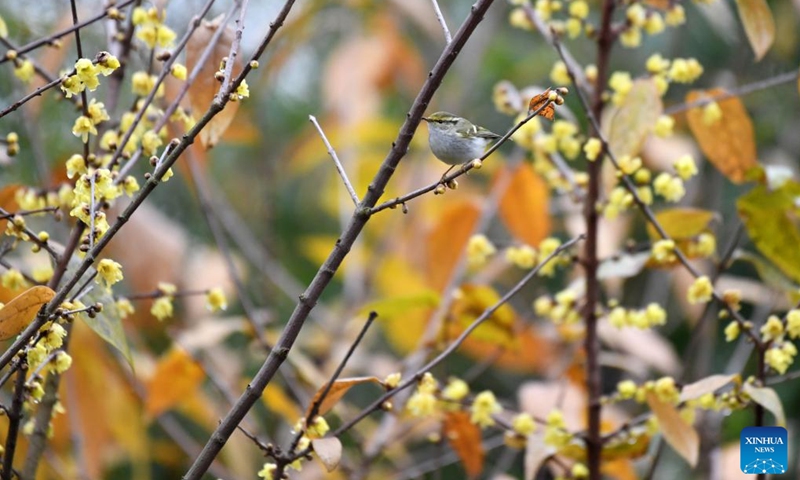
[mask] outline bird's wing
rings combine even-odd
[[[470,126],[462,128],[458,128],[455,132],[462,137],[474,136],[491,140],[501,138],[501,136],[494,133],[487,129],[486,128],[474,125],[470,125]]]

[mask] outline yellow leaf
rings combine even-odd
[[[468,285],[461,285],[460,294],[453,304],[450,315],[456,320],[446,323],[448,339],[460,334],[464,330],[487,309],[497,303],[500,297],[494,289],[488,286]],[[515,318],[515,313],[511,306],[503,303],[494,313],[472,332],[470,338],[486,341],[496,346],[511,347],[517,347],[513,329]]]
[[[683,458],[688,462],[691,467],[696,467],[699,454],[699,437],[693,426],[683,419],[678,411],[673,405],[662,401],[653,393],[647,392],[647,402],[656,418],[658,419],[659,427],[667,443]]]
[[[445,416],[443,422],[443,433],[445,438],[456,453],[461,461],[469,478],[474,478],[480,475],[483,469],[484,461],[484,450],[482,444],[481,431],[479,427],[470,421],[470,416],[467,412],[458,411],[454,412],[448,412]]]
[[[342,453],[342,445],[338,438],[334,437],[326,437],[328,438],[312,439],[311,444],[313,449],[319,459],[323,464],[328,472],[331,472],[337,468],[340,461]]]
[[[435,226],[426,237],[424,244],[427,248],[427,258],[426,267],[430,286],[437,290],[444,288],[448,281],[454,267],[462,254],[463,249],[472,233],[480,212],[479,208],[472,201],[463,201],[448,205],[435,222]]]
[[[681,240],[689,240],[701,234],[709,231],[711,222],[716,216],[716,212],[694,208],[672,208],[660,211],[655,216],[659,223],[664,229],[669,237],[676,241]],[[657,240],[662,238],[653,225],[648,223],[647,228],[648,233],[651,239]]]
[[[152,376],[146,383],[146,389],[147,393],[145,409],[148,416],[155,417],[168,410],[183,400],[193,396],[204,379],[204,373],[202,369],[190,355],[183,349],[175,347],[160,359]]]
[[[756,387],[749,383],[743,384],[743,391],[751,397],[754,402],[765,408],[773,414],[777,425],[786,427],[786,419],[781,400],[774,389],[765,387]]]
[[[27,327],[34,318],[40,307],[52,299],[56,293],[47,286],[35,286],[20,294],[5,305],[0,311],[0,340],[5,340],[15,336]]]
[[[749,115],[741,101],[736,97],[731,97],[717,102],[722,112],[721,118],[708,125],[704,119],[703,107],[698,107],[691,109],[686,113],[689,126],[701,149],[710,162],[724,175],[735,183],[741,183],[746,180],[746,175],[749,170],[757,166],[756,150],[753,125]],[[714,89],[705,91],[692,91],[685,97],[688,103],[725,94],[724,89]]]
[[[275,382],[270,382],[263,392],[262,399],[269,410],[276,412],[290,424],[294,424],[301,415],[301,410],[293,400],[287,396],[281,387]]]
[[[550,233],[549,194],[549,190],[546,184],[538,174],[534,172],[531,165],[524,163],[518,166],[511,174],[511,180],[500,202],[499,213],[508,230],[516,237],[531,246],[535,246]]]
[[[364,313],[374,311],[378,314],[378,319],[382,321],[406,315],[410,311],[422,308],[428,309],[437,306],[439,302],[439,296],[434,290],[425,290],[419,293],[387,298],[372,302],[364,306],[361,310]]]
[[[618,158],[625,155],[635,157],[640,151],[645,139],[652,131],[663,110],[663,104],[657,88],[653,80],[649,78],[636,80],[622,105],[609,107],[609,111],[605,115],[604,128],[611,152]]]
[[[368,377],[355,377],[336,380],[319,406],[318,415],[325,415],[347,392],[351,388],[356,385],[367,383],[371,383],[382,384],[378,377],[370,376]],[[306,411],[306,416],[309,414],[311,405],[318,401],[327,388],[327,383],[318,390],[309,406],[309,410]]]
[[[712,393],[735,380],[739,378],[738,374],[725,375],[719,374],[709,376],[692,383],[684,386],[681,391],[680,400],[682,402],[698,398],[708,393]]]
[[[779,189],[772,191],[761,185],[754,188],[748,193],[737,200],[737,208],[751,239],[760,252],[766,257],[785,274],[795,281],[800,281],[800,251],[797,247],[800,243],[800,232],[795,221],[796,211],[794,200],[800,193],[800,184],[790,180]]]
[[[743,24],[747,38],[754,52],[757,61],[762,59],[771,46],[775,38],[775,23],[771,12],[766,0],[736,0],[739,16]]]
[[[221,85],[215,78],[215,73],[219,70],[222,59],[228,55],[234,35],[233,29],[228,26],[220,26],[224,15],[220,15],[212,21],[203,20],[202,24],[188,42],[186,48],[186,66],[189,71],[193,70],[211,39],[219,28],[225,29],[218,40],[210,57],[201,67],[199,74],[189,89],[189,97],[193,113],[196,119],[207,111]],[[207,149],[212,148],[219,140],[225,132],[235,117],[239,102],[228,102],[225,108],[214,117],[199,134],[200,143]],[[234,76],[241,70],[241,62],[237,56],[233,71]]]

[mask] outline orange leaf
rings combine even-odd
[[[555,107],[552,101],[548,103],[550,91],[552,90],[549,88],[543,92],[532,97],[529,103],[528,114],[532,113],[538,109],[544,107],[537,115],[552,121],[554,121]]]
[[[425,240],[424,244],[427,248],[427,257],[426,268],[431,287],[438,291],[446,285],[453,269],[461,255],[464,246],[472,233],[480,212],[479,208],[472,202],[465,201],[448,205],[444,210]]]
[[[465,285],[460,288],[462,293],[452,306],[451,315],[454,320],[446,323],[448,338],[456,336],[469,327],[470,324],[486,310],[498,302],[500,297],[492,287],[479,285]],[[517,347],[513,329],[515,318],[515,312],[509,304],[503,304],[488,318],[471,333],[470,338],[486,341],[492,345],[513,348]]]
[[[751,169],[757,166],[756,150],[753,125],[750,117],[741,101],[736,97],[731,97],[717,102],[722,112],[722,118],[708,125],[704,120],[703,107],[693,108],[687,112],[687,120],[691,130],[706,157],[718,170],[735,183],[742,183],[746,178],[746,173]],[[687,95],[686,101],[690,103],[707,98],[720,96],[726,93],[723,89],[713,89],[706,91],[692,91]]]
[[[653,393],[647,393],[647,402],[654,414],[658,420],[660,430],[663,434],[664,438],[673,449],[693,467],[697,465],[699,453],[699,437],[693,426],[684,420],[676,408],[672,405],[662,401]]]
[[[510,173],[512,178],[500,202],[499,213],[509,231],[517,238],[532,246],[536,245],[550,233],[549,199],[548,187],[539,175],[535,173],[529,164],[523,163]]]
[[[159,415],[185,399],[194,395],[195,390],[200,386],[204,377],[204,372],[194,359],[183,349],[175,347],[159,360],[153,375],[146,384],[147,395],[146,400],[146,412],[149,416],[154,417]]]
[[[215,73],[219,70],[222,59],[230,53],[230,48],[234,35],[233,29],[228,26],[220,26],[224,15],[220,15],[212,21],[203,20],[202,25],[189,40],[186,47],[186,66],[189,71],[193,70],[215,33],[220,27],[225,29],[215,46],[207,62],[201,66],[201,70],[189,90],[189,96],[195,120],[205,113],[219,90],[221,84],[215,79]],[[225,108],[214,117],[199,134],[201,144],[207,149],[212,148],[220,139],[234,119],[240,102],[228,102]],[[233,76],[241,69],[241,60],[237,57],[233,70]]]
[[[484,452],[483,448],[480,428],[471,422],[469,413],[460,411],[446,413],[444,418],[443,425],[444,436],[463,463],[467,475],[471,478],[479,476],[483,470],[484,458]]]
[[[775,37],[775,23],[771,12],[766,0],[736,0],[738,12],[747,36],[749,42],[755,54],[756,61],[761,60],[769,49],[774,41]]]
[[[0,208],[1,208],[9,212],[15,211],[18,207],[15,197],[16,192],[22,185],[11,184],[0,189]],[[5,231],[7,220],[0,220],[0,230]]]
[[[333,384],[328,393],[320,405],[318,415],[325,415],[347,392],[353,386],[366,383],[372,383],[381,384],[381,382],[377,377],[372,376],[368,377],[355,377],[336,380]],[[326,382],[316,393],[306,413],[307,417],[310,411],[310,406],[317,402],[325,391],[327,384]]]
[[[31,322],[42,305],[51,300],[55,294],[53,290],[45,286],[36,286],[27,290],[16,297],[6,304],[0,311],[0,340],[5,340],[15,336],[27,327]]]
[[[522,373],[543,372],[551,365],[555,355],[555,346],[551,340],[540,334],[530,327],[526,326],[520,330],[515,328],[514,335],[514,346],[510,348],[499,346],[495,343],[471,336],[467,338],[460,348],[467,356],[480,361],[496,356],[493,365],[512,372]]]

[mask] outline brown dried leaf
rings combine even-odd
[[[543,92],[532,97],[530,101],[529,100],[528,114],[532,113],[543,106],[548,100],[551,89],[549,88]],[[553,102],[549,102],[537,115],[552,121],[554,120],[555,108]]]
[[[647,402],[659,422],[659,427],[667,443],[683,458],[688,462],[691,467],[696,467],[699,455],[699,436],[693,426],[684,420],[678,411],[673,405],[663,402],[653,393],[647,392]]]
[[[745,181],[747,172],[758,165],[757,160],[753,125],[750,117],[740,99],[736,97],[731,97],[717,102],[722,112],[722,118],[708,126],[703,120],[703,107],[691,108],[687,113],[688,124],[701,149],[710,162],[724,175],[735,183],[741,183]],[[725,94],[724,89],[714,89],[705,91],[691,91],[686,98],[687,103]]]
[[[622,105],[617,107],[612,106],[606,116],[609,120],[604,125],[611,152],[618,158],[625,155],[634,156],[638,155],[646,137],[650,134],[663,110],[663,104],[653,79],[637,79]]]
[[[47,286],[34,286],[17,296],[0,309],[0,340],[5,340],[15,336],[27,327],[34,318],[40,307],[52,299],[56,293]]]
[[[194,359],[184,350],[176,347],[172,349],[160,359],[152,376],[146,383],[147,395],[145,405],[146,414],[151,417],[155,417],[168,410],[180,402],[192,397],[204,378],[204,372]]]
[[[457,411],[447,413],[443,422],[443,433],[448,442],[460,459],[468,476],[472,478],[479,476],[483,469],[484,459],[484,453],[480,428],[470,421],[470,416],[467,412]]]
[[[509,231],[516,237],[531,246],[535,246],[549,234],[551,222],[549,212],[549,189],[544,181],[533,169],[528,163],[521,163],[514,171],[510,172],[511,180],[501,199],[499,207],[499,213]]]
[[[314,451],[319,459],[323,464],[328,472],[331,472],[337,468],[342,456],[342,445],[339,439],[335,437],[329,437],[310,440]]]
[[[737,9],[747,37],[750,44],[753,49],[757,61],[761,60],[774,42],[775,36],[775,23],[771,12],[766,0],[736,0]]]
[[[215,46],[207,62],[203,65],[196,79],[188,91],[193,115],[197,118],[205,113],[220,88],[220,84],[215,78],[215,73],[219,70],[222,59],[230,53],[230,46],[234,37],[234,30],[229,26],[221,26],[223,14],[210,21],[204,20],[201,26],[189,40],[186,47],[186,66],[189,71],[193,70],[215,33],[220,27],[225,29]],[[217,143],[234,119],[239,103],[235,102],[229,102],[224,109],[215,116],[199,134],[200,143],[207,149],[211,148]],[[234,75],[241,70],[241,60],[237,57],[233,70]]]
[[[327,395],[319,406],[318,415],[325,415],[347,392],[351,388],[356,385],[367,383],[371,383],[382,384],[378,377],[370,376],[368,377],[353,377],[336,380],[333,384]],[[317,402],[325,391],[327,384],[325,384],[317,391],[305,415],[308,416],[311,405]]]

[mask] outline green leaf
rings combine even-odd
[[[776,392],[771,388],[765,387],[758,387],[746,382],[743,386],[743,391],[750,396],[753,401],[766,409],[773,414],[777,425],[786,427],[786,419],[783,407],[780,399]]]
[[[798,213],[797,203],[800,198],[800,184],[794,181],[787,181],[781,188],[771,191],[762,185],[757,186],[747,194],[739,198],[737,202],[737,208],[751,239],[759,251],[785,274],[795,281],[800,281],[800,249],[797,248],[800,243],[800,233],[795,218]]]
[[[93,289],[78,299],[86,305],[101,302],[104,309],[93,318],[86,315],[79,315],[88,326],[104,340],[120,352],[130,366],[134,369],[133,361],[122,324],[121,316],[115,300],[110,291],[99,285],[94,285]],[[69,261],[65,278],[75,273],[81,262],[81,260],[74,256]],[[95,272],[90,270],[86,275]]]

